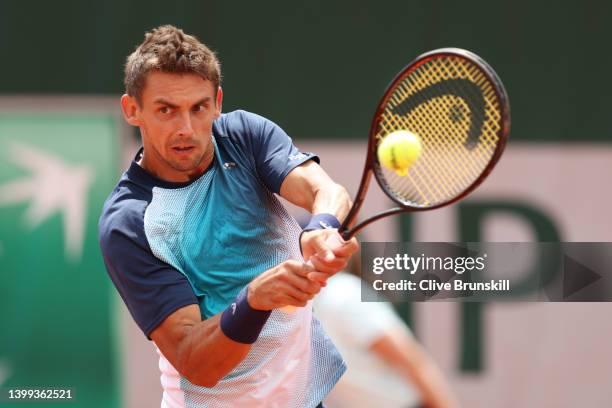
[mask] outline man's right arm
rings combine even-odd
[[[206,387],[212,387],[224,376],[243,360],[251,348],[251,344],[244,344],[231,340],[220,330],[220,313],[206,320],[202,321],[200,317],[200,308],[196,305],[190,305],[179,309],[170,315],[152,332],[150,336],[162,353],[180,374],[194,384]]]
[[[207,387],[212,387],[244,359],[251,348],[251,344],[244,343],[231,338],[224,330],[221,322],[223,313],[228,313],[229,309],[210,318],[202,321],[200,317],[200,308],[196,305],[189,305],[176,310],[151,332],[150,336],[162,353],[180,374],[194,384]],[[247,297],[248,306],[254,310],[270,310],[283,307],[288,305],[302,307],[320,291],[321,285],[307,278],[308,273],[318,273],[304,263],[293,261],[286,261],[255,278],[248,286]]]

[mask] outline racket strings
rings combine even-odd
[[[430,194],[425,197],[421,196],[425,205],[442,200],[446,197],[451,196],[457,193],[446,183],[428,183],[431,178],[450,180],[449,179],[460,177],[460,163],[453,163],[453,166],[445,166],[436,155],[427,154],[427,146],[425,146],[425,152],[422,156],[423,160],[420,166],[422,167],[421,171],[415,171],[414,174],[426,174],[430,177],[420,177],[421,184],[429,185],[433,186],[429,190],[435,190],[438,194]],[[404,178],[398,177],[394,188],[399,191],[406,191],[407,184],[409,181]]]
[[[407,175],[408,181],[399,177],[394,185],[398,186],[391,191],[395,192],[399,191],[412,196],[415,190],[421,199],[425,202],[431,197],[445,195],[444,186],[442,185],[428,183],[423,171],[414,171]],[[390,114],[389,118],[389,122],[392,126],[390,127],[389,132],[399,129],[409,129],[413,126],[405,122],[405,119],[397,115]],[[431,157],[423,155],[423,160],[416,165],[438,172],[439,167],[431,164]],[[403,199],[402,194],[398,198]],[[428,147],[424,145],[424,150]],[[396,188],[401,186],[401,188]]]
[[[396,191],[409,192],[414,185],[417,189],[419,193],[419,197],[426,203],[428,202],[428,197],[433,197],[442,196],[450,194],[443,184],[435,184],[427,183],[427,178],[422,176],[428,171],[433,173],[437,173],[436,176],[443,177],[445,176],[435,157],[423,154],[422,159],[415,165],[423,167],[423,171],[415,171],[408,174],[408,180],[399,177],[394,185],[401,188],[395,188]],[[406,121],[406,119],[398,115],[391,115],[390,120],[395,129],[412,129],[414,125]],[[429,147],[425,145],[423,147],[425,151]]]
[[[456,178],[460,175],[454,170],[463,167],[461,161],[455,161],[454,166],[446,167],[442,166],[439,160],[435,160],[438,162],[432,165],[431,161],[428,162],[429,167],[424,168],[429,168],[451,170],[452,175],[445,171],[443,174],[437,173],[446,180],[453,176]],[[428,111],[426,114],[433,116],[433,123],[443,124],[447,123],[444,119],[440,117],[440,113],[444,113],[445,111],[444,107],[435,106],[432,110],[429,105],[423,105]],[[452,135],[461,134],[465,134],[468,129],[455,129],[451,130],[447,128],[442,130],[442,132]],[[439,129],[434,129],[433,138],[438,146],[444,145],[444,142],[439,138],[435,136],[441,132]],[[412,125],[406,126],[404,123],[403,128],[419,128],[416,124],[412,123]],[[454,104],[455,108],[458,102],[455,101],[450,102],[444,100],[445,105]],[[454,193],[447,190],[443,194],[447,196]],[[433,157],[432,155],[426,154],[425,157]],[[419,115],[414,115],[409,119],[411,119]],[[448,96],[444,96],[443,99],[448,99]],[[405,86],[403,90],[405,96]],[[424,158],[423,162],[428,161]]]
[[[463,141],[455,139],[444,140],[438,135],[447,134],[465,133],[465,129],[450,129],[447,125],[440,128],[433,128],[430,137],[423,140],[424,152],[412,171],[409,175],[411,180],[393,175],[397,179],[395,183],[395,190],[403,191],[410,186],[413,174],[419,179],[421,184],[429,187],[430,194],[420,194],[425,205],[443,200],[447,197],[459,194],[462,189],[457,183],[429,183],[430,179],[435,178],[443,181],[469,179],[469,169],[461,159],[452,155],[445,157],[430,153],[432,141],[437,150],[449,143],[453,149],[458,149]],[[414,129],[418,127],[410,117],[406,120],[404,116],[393,115],[389,118],[395,128]],[[435,107],[431,109],[428,105],[426,114],[431,116],[436,123],[445,124],[445,119],[440,117],[441,108]],[[428,174],[429,177],[418,177],[422,174]]]
[[[446,55],[427,60],[405,76],[396,86],[383,109],[376,138],[379,142],[388,134],[397,130],[408,130],[419,136],[423,148],[421,156],[413,165],[406,176],[399,176],[393,171],[380,166],[375,169],[389,191],[401,202],[415,206],[428,207],[452,200],[472,185],[489,164],[496,150],[502,125],[501,105],[495,87],[475,64],[464,58]]]
[[[421,172],[415,171],[408,175],[411,183],[405,184],[401,190],[410,189],[412,183],[417,183],[416,185],[421,185],[422,187],[417,189],[422,200],[426,202],[428,201],[428,197],[433,197],[448,194],[448,192],[440,191],[443,185],[432,185],[428,183],[426,177],[425,179],[421,176]],[[402,129],[412,130],[416,127],[414,123],[406,123],[401,116],[395,115],[387,108],[387,117],[391,126],[385,127],[386,132],[389,133],[395,130]],[[398,92],[392,96],[396,97],[394,100],[396,108],[410,94],[406,84],[403,81],[398,88]],[[438,171],[435,170],[440,169],[439,163],[431,163],[431,156],[429,155],[423,158],[423,162],[427,162],[428,166],[422,166],[424,171],[428,169],[436,171],[440,177],[445,175]],[[421,190],[429,190],[429,194],[425,195]],[[415,182],[414,178],[418,179],[419,183]],[[436,193],[435,193],[430,190],[436,190]],[[427,149],[428,145],[423,147]]]

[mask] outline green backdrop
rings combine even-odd
[[[355,0],[292,2],[273,0],[263,2],[191,1],[170,2],[158,0],[80,2],[63,0],[28,5],[16,0],[3,0],[0,4],[0,47],[4,60],[0,67],[0,93],[116,94],[122,91],[122,66],[125,56],[142,40],[144,31],[162,23],[175,24],[198,36],[218,52],[224,67],[225,110],[243,108],[269,116],[298,138],[365,138],[374,108],[385,86],[402,67],[420,53],[430,49],[447,46],[463,47],[478,53],[494,66],[505,83],[512,103],[514,140],[522,139],[556,141],[608,140],[609,132],[606,97],[612,92],[612,63],[608,43],[612,35],[612,3],[594,0],[546,2],[476,0],[468,2],[445,0],[416,1],[386,0],[369,1]]]
[[[0,309],[3,313],[0,331],[0,388],[73,388],[76,399],[74,407],[113,407],[119,404],[120,381],[115,336],[113,329],[111,285],[103,265],[97,241],[97,222],[104,200],[116,181],[118,161],[116,120],[108,114],[67,114],[5,113],[0,114]],[[40,402],[17,404],[24,407],[40,406]],[[67,406],[64,401],[51,406]],[[0,394],[0,407],[4,396]]]

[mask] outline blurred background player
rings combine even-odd
[[[458,407],[456,400],[440,370],[416,340],[407,326],[395,312],[391,304],[387,302],[361,302],[361,292],[368,289],[367,285],[362,288],[360,257],[358,253],[350,260],[348,271],[339,273],[327,280],[327,285],[314,300],[314,312],[339,350],[348,365],[347,371],[325,400],[326,408],[367,408],[374,407],[397,408],[413,408],[417,407],[438,408]]]

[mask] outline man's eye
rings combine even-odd
[[[159,112],[163,114],[166,114],[170,112],[170,109],[167,107],[164,107],[160,108]]]
[[[200,112],[205,110],[205,106],[203,105],[196,105],[198,106],[194,106],[193,109],[194,112]]]

